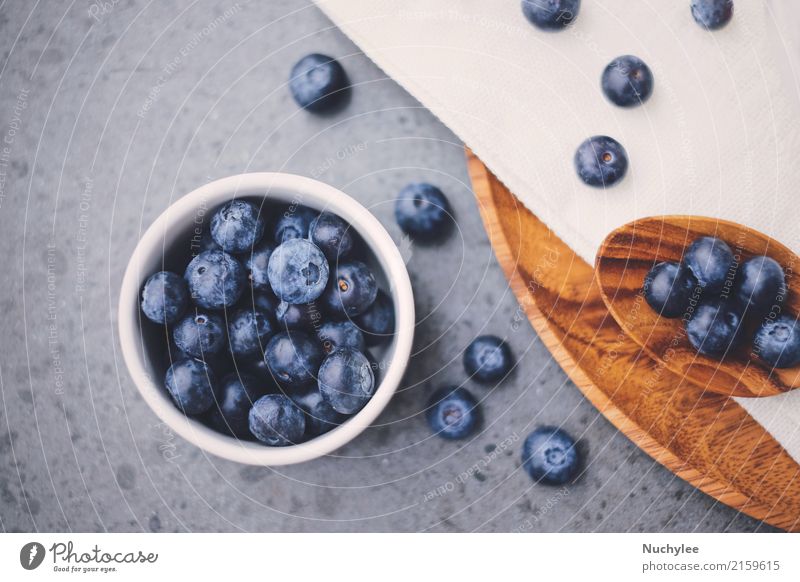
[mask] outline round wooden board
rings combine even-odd
[[[646,355],[618,326],[604,304],[591,266],[579,257],[516,199],[479,159],[467,151],[469,172],[490,242],[516,296],[538,334],[561,367],[599,411],[640,448],[677,475],[719,501],[760,520],[789,531],[800,531],[800,467],[770,434],[730,397],[710,394],[679,377]]]

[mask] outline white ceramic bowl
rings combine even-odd
[[[303,462],[332,452],[350,441],[372,423],[386,406],[399,385],[410,356],[415,320],[413,296],[409,277],[400,252],[383,226],[366,208],[336,188],[306,177],[280,173],[249,173],[214,181],[195,190],[172,204],[150,227],[139,242],[127,267],[122,284],[119,308],[119,332],[123,356],[134,382],[144,399],[163,422],[188,441],[215,455],[237,462],[256,465],[281,465]],[[349,222],[362,237],[372,252],[371,262],[378,282],[393,298],[396,324],[395,334],[380,358],[385,364],[381,379],[372,398],[363,409],[337,428],[309,442],[285,447],[268,447],[255,442],[246,442],[221,434],[186,416],[174,405],[163,384],[164,367],[153,350],[165,351],[154,340],[148,341],[140,310],[140,291],[148,276],[169,266],[170,257],[181,244],[186,245],[184,254],[188,253],[188,244],[203,222],[207,224],[215,207],[235,197],[256,197],[283,203],[299,203],[315,209],[333,212]]]

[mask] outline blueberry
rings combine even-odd
[[[304,333],[295,331],[290,333],[284,332],[278,333],[270,340],[265,351],[264,358],[274,378],[283,385],[293,389],[313,383],[323,359],[323,352],[320,344]]]
[[[650,307],[662,316],[668,318],[676,318],[684,315],[697,285],[697,281],[687,267],[679,264],[670,262],[660,262],[653,267],[645,277],[643,286],[644,296]]]
[[[631,107],[642,104],[649,98],[653,90],[654,80],[651,70],[640,58],[630,55],[615,58],[605,69],[602,76],[602,88],[607,98],[615,104],[622,107]]]
[[[245,297],[249,301],[243,301],[239,304],[244,308],[249,309],[257,309],[269,314],[275,314],[279,306],[280,302],[275,296],[271,289],[253,293],[249,298]]]
[[[178,275],[171,272],[163,271],[151,275],[146,281],[142,291],[141,308],[146,317],[157,324],[172,324],[182,316],[189,304],[189,292],[185,281]]]
[[[262,238],[264,230],[264,222],[257,208],[252,204],[243,200],[232,200],[221,207],[213,216],[211,222],[211,234],[213,239],[225,251],[231,253],[240,253],[252,249]]]
[[[708,292],[715,293],[720,291],[726,286],[726,282],[733,283],[735,272],[734,256],[729,246],[719,238],[705,236],[697,239],[692,242],[684,254],[683,263],[692,273],[701,287]]]
[[[204,312],[198,310],[193,314],[189,315],[177,323],[173,331],[173,337],[176,347],[184,353],[195,358],[205,359],[219,353],[225,345],[226,335],[226,327],[223,318],[216,314]]]
[[[276,309],[276,316],[278,323],[288,330],[293,330],[308,331],[319,325],[322,315],[316,303],[302,304],[291,304],[281,301]]]
[[[228,322],[228,335],[231,354],[243,356],[261,353],[265,347],[269,338],[277,332],[277,326],[270,313],[257,309],[239,309],[233,313]]]
[[[327,401],[325,401],[317,388],[314,387],[302,392],[292,394],[290,397],[306,414],[306,426],[305,435],[306,439],[311,439],[321,435],[329,431],[343,423],[347,418],[347,416],[336,412]]]
[[[318,331],[318,337],[322,344],[323,350],[327,355],[339,349],[350,348],[363,352],[365,349],[365,341],[363,333],[351,321],[342,321],[338,322],[327,322],[321,325]]]
[[[625,148],[614,139],[606,136],[594,136],[583,142],[578,148],[575,154],[574,162],[577,173],[585,184],[595,187],[610,187],[623,178],[627,172],[628,164],[628,157]]]
[[[718,357],[722,357],[736,348],[743,335],[742,313],[734,301],[722,299],[715,299],[710,301],[700,303],[696,309],[691,319],[686,324],[687,335],[691,345],[701,354]]]
[[[187,358],[176,361],[168,370],[165,377],[166,388],[176,404],[185,414],[193,415],[202,413],[208,410],[214,402],[216,385],[216,379],[210,367],[205,362],[195,359]]]
[[[250,432],[260,441],[271,446],[286,446],[300,442],[305,431],[305,416],[302,410],[286,396],[281,394],[268,394],[257,400],[249,412],[248,421]]]
[[[344,414],[352,414],[361,409],[372,396],[375,388],[375,379],[369,362],[364,354],[351,348],[347,348],[334,352],[326,358],[319,369],[318,382],[319,390],[323,397],[335,411]]]
[[[537,27],[543,30],[552,31],[560,30],[566,27],[574,21],[577,17],[579,12],[581,0],[522,0],[522,9],[523,13],[528,20]]]
[[[421,240],[432,240],[440,237],[448,231],[452,223],[452,211],[448,200],[438,187],[426,183],[411,183],[401,190],[395,203],[395,218],[402,231]]]
[[[203,252],[211,250],[222,250],[222,248],[216,243],[211,235],[210,230],[204,229],[200,238],[199,243],[196,248],[198,248],[199,252]]]
[[[291,239],[295,239],[299,238],[303,239],[308,238],[310,225],[319,214],[310,208],[303,206],[295,205],[287,208],[281,215],[275,226],[274,233],[274,240],[277,244],[281,244]]]
[[[309,239],[322,250],[326,257],[333,263],[348,256],[355,245],[355,233],[349,224],[339,217],[328,212],[323,212],[314,219],[309,228]]]
[[[774,306],[782,303],[787,293],[785,274],[779,263],[770,257],[762,256],[757,256],[749,259],[742,264],[739,270],[735,290],[736,298],[757,312],[762,314],[768,312]]]
[[[255,402],[266,392],[262,384],[257,378],[247,374],[230,374],[221,380],[216,396],[217,405],[210,408],[210,424],[220,432],[240,438],[247,438],[251,436],[248,419],[249,413]]]
[[[268,274],[268,267],[269,261],[275,246],[267,242],[263,242],[251,251],[248,256],[244,265],[247,271],[253,289],[260,291],[272,291],[269,283]]]
[[[426,419],[432,431],[439,436],[446,439],[462,439],[468,437],[477,429],[480,423],[480,409],[476,400],[470,392],[463,388],[457,387],[443,387],[434,392],[429,401],[426,413]]]
[[[245,287],[246,275],[244,267],[232,256],[222,251],[205,251],[194,258],[187,267],[184,277],[188,284],[191,297],[198,306],[209,309],[220,309],[231,306],[236,303],[241,296]]]
[[[291,70],[289,85],[292,96],[299,106],[309,111],[318,113],[337,108],[342,103],[349,90],[349,82],[345,71],[339,62],[328,56],[320,54],[309,54],[298,61]]]
[[[764,361],[775,368],[790,368],[800,364],[800,329],[796,318],[784,314],[775,319],[767,319],[756,333],[754,340],[754,352]]]
[[[269,261],[268,274],[270,284],[275,294],[282,300],[292,304],[307,303],[315,300],[324,292],[329,276],[329,266],[322,251],[312,243],[304,239],[290,239],[276,248]]]
[[[473,340],[464,353],[463,358],[463,363],[466,371],[469,376],[481,382],[495,382],[505,377],[510,371],[514,364],[512,353],[508,344],[498,337],[490,335],[483,335]]]
[[[579,469],[579,456],[573,439],[564,431],[555,427],[540,427],[531,432],[524,442],[522,456],[523,466],[534,481],[548,485],[564,485],[575,477]]]
[[[711,30],[719,29],[725,26],[731,19],[733,15],[733,0],[692,0],[691,5],[691,12],[696,22],[705,28]]]
[[[365,337],[367,345],[373,346],[378,344],[389,338],[394,334],[395,326],[394,304],[389,296],[381,290],[379,290],[375,300],[369,308],[363,313],[355,318],[354,321],[361,330]]]
[[[369,268],[359,260],[346,263],[339,263],[334,274],[323,297],[324,306],[333,314],[340,317],[352,317],[364,313],[376,299],[378,290],[377,284]]]

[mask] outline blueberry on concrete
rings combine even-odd
[[[285,446],[298,443],[302,440],[305,429],[305,416],[302,410],[284,394],[268,394],[257,400],[249,412],[248,421],[250,432],[260,441],[270,446]]]
[[[267,291],[272,292],[269,282],[268,275],[268,267],[269,261],[275,246],[268,242],[262,242],[248,254],[244,265],[247,271],[248,277],[253,289],[260,291]]]
[[[522,456],[523,465],[530,476],[535,482],[554,486],[563,485],[571,481],[579,471],[579,456],[574,441],[568,433],[556,427],[540,427],[531,432],[524,442]]]
[[[468,390],[460,387],[443,387],[434,392],[428,403],[426,413],[426,419],[431,430],[440,437],[453,440],[467,438],[479,427],[481,417],[478,402]]]
[[[317,387],[313,387],[300,392],[294,393],[289,397],[306,413],[306,422],[305,439],[311,439],[321,435],[335,428],[344,422],[348,416],[336,412],[326,400],[324,400]]]
[[[697,287],[697,281],[688,268],[680,264],[671,262],[660,262],[649,271],[644,280],[643,289],[645,299],[652,309],[665,318],[675,318],[683,316],[686,312],[690,300]]]
[[[177,274],[165,270],[151,275],[146,281],[142,291],[141,308],[146,317],[157,324],[172,324],[182,316],[189,304],[189,292],[185,281]]]
[[[305,239],[289,239],[274,250],[270,259],[268,269],[268,278],[274,293],[282,300],[292,304],[307,303],[315,300],[324,292],[329,276],[329,265],[323,253],[317,246]]]
[[[277,244],[281,244],[291,239],[301,238],[302,239],[308,238],[310,226],[314,219],[318,216],[318,212],[310,208],[298,205],[294,205],[286,208],[276,223],[274,230],[274,240]]]
[[[577,17],[579,12],[581,0],[522,0],[522,9],[523,13],[528,20],[538,28],[547,31],[555,31],[563,29],[573,22]]]
[[[372,346],[377,345],[390,338],[394,335],[395,325],[394,305],[391,298],[382,290],[378,290],[376,298],[370,307],[360,315],[354,318],[354,321],[361,330],[364,335],[367,345]]]
[[[495,382],[505,377],[510,371],[514,364],[512,353],[508,344],[498,337],[490,335],[482,335],[472,341],[465,351],[463,357],[463,363],[466,371],[469,376],[481,382]]]
[[[686,324],[687,337],[691,345],[701,354],[717,357],[722,357],[736,349],[744,333],[744,327],[741,309],[735,301],[724,299],[715,299],[699,303],[692,317]]]
[[[739,269],[737,281],[735,285],[735,296],[741,302],[747,305],[757,313],[762,314],[768,312],[774,306],[782,304],[785,298],[787,291],[785,274],[779,263],[770,257],[764,256],[756,256],[745,261]]]
[[[412,183],[402,189],[395,203],[395,219],[400,227],[406,234],[421,240],[432,240],[438,238],[448,231],[452,223],[452,211],[448,200],[438,187],[426,183]]]
[[[168,370],[165,377],[165,385],[174,402],[185,414],[192,415],[204,413],[211,407],[214,402],[216,385],[216,379],[211,369],[205,362],[190,357],[176,361]]]
[[[369,362],[364,354],[351,348],[345,348],[334,352],[326,358],[319,369],[318,380],[319,391],[324,399],[336,411],[342,414],[353,414],[362,408],[373,395],[375,387],[375,379]]]
[[[318,337],[322,344],[323,350],[326,354],[330,354],[339,349],[350,348],[363,352],[365,349],[365,340],[363,334],[356,325],[349,321],[330,321],[322,324],[318,330]]]
[[[292,96],[299,106],[310,112],[319,113],[335,109],[342,104],[349,89],[349,82],[346,72],[339,62],[331,57],[320,54],[309,54],[298,61],[291,70],[289,85]]]
[[[782,315],[774,319],[766,319],[757,332],[754,339],[754,352],[765,362],[775,368],[790,368],[800,364],[800,327],[796,318],[788,315]]]
[[[244,356],[261,353],[266,346],[268,341],[277,331],[277,326],[271,313],[256,308],[252,309],[238,309],[230,317],[228,323],[228,334],[230,351],[235,356]]]
[[[225,345],[226,335],[226,326],[222,317],[216,314],[197,310],[194,314],[190,314],[179,321],[174,328],[173,333],[174,342],[177,348],[184,353],[195,358],[204,359],[219,353]]]
[[[696,22],[703,27],[710,30],[714,30],[724,27],[732,18],[734,9],[733,0],[692,0],[691,5],[691,12]]]
[[[299,388],[313,383],[316,377],[324,356],[322,349],[319,343],[306,334],[298,331],[281,332],[272,337],[265,350],[264,359],[275,380],[288,388]]]
[[[206,309],[221,309],[231,306],[236,303],[241,296],[245,287],[246,277],[245,269],[234,257],[223,251],[206,251],[201,253],[192,260],[187,267],[184,277],[188,284],[190,295],[195,304]]]
[[[602,89],[608,99],[615,104],[621,107],[632,107],[644,103],[652,93],[654,85],[653,74],[647,65],[639,58],[631,55],[626,55],[614,59],[605,69],[602,76]]]
[[[363,263],[358,261],[338,264],[322,299],[327,310],[335,316],[342,318],[357,316],[365,312],[376,299],[378,290],[377,284],[369,268]]]
[[[262,238],[264,231],[264,221],[255,205],[243,200],[231,200],[220,208],[213,216],[211,222],[211,234],[213,239],[225,251],[231,253],[241,253],[252,249]]]
[[[726,286],[726,282],[732,284],[735,278],[736,270],[733,253],[727,243],[718,238],[706,236],[697,239],[692,242],[684,254],[683,263],[692,273],[701,287],[710,293],[720,292]]]
[[[628,158],[626,150],[619,142],[607,136],[594,136],[583,142],[578,148],[575,154],[574,163],[576,171],[583,182],[592,187],[611,187],[625,176],[628,166]]]
[[[240,438],[247,438],[251,436],[248,419],[250,410],[258,399],[266,393],[263,383],[253,376],[246,374],[229,374],[223,378],[219,385],[216,396],[216,405],[211,407],[209,415],[210,424],[220,432]]]
[[[355,232],[349,224],[334,214],[327,212],[322,212],[311,223],[309,229],[309,239],[322,250],[325,255],[332,264],[348,256],[356,245]]]

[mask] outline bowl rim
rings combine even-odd
[[[384,409],[400,384],[411,353],[415,321],[415,310],[411,282],[403,259],[398,248],[384,227],[373,214],[353,198],[335,187],[308,177],[288,173],[260,172],[235,175],[204,184],[170,204],[147,229],[139,240],[127,265],[121,286],[118,310],[118,330],[122,355],[135,386],[145,401],[162,422],[187,441],[218,457],[249,465],[272,466],[300,463],[329,454],[352,440],[370,425]],[[295,200],[318,210],[326,210],[336,213],[352,225],[370,248],[384,272],[394,304],[396,325],[389,362],[381,381],[367,405],[341,426],[308,442],[284,447],[271,447],[226,436],[183,414],[174,404],[160,381],[154,378],[147,363],[140,324],[142,318],[139,303],[140,291],[151,270],[147,266],[162,259],[170,231],[196,217],[201,206],[210,211],[221,203],[237,197],[260,197],[286,203]]]

